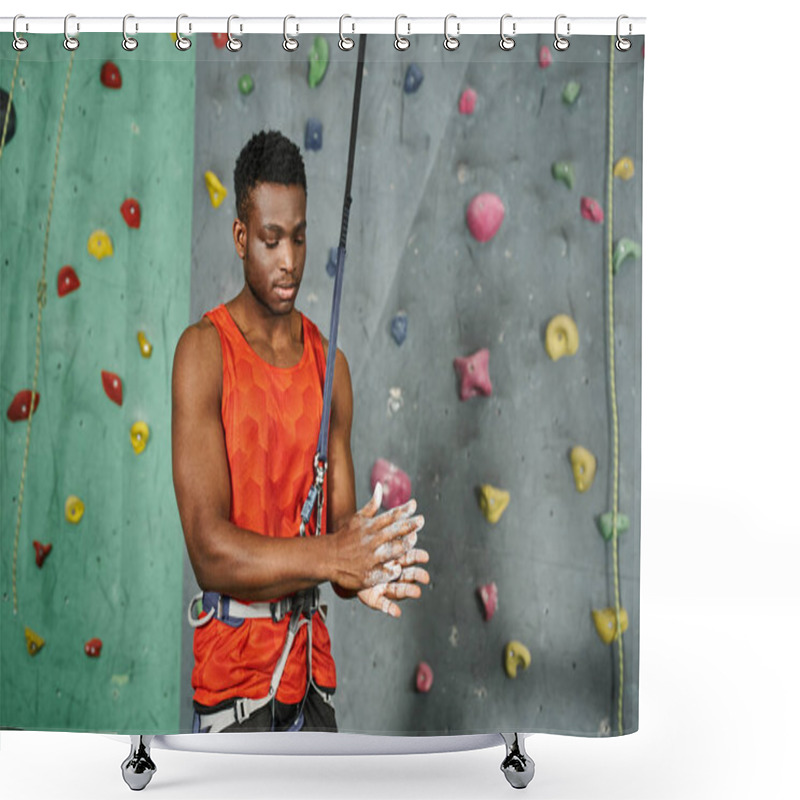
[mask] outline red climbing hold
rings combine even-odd
[[[416,687],[418,692],[425,693],[429,692],[432,686],[433,680],[433,673],[431,667],[425,662],[420,662],[417,668],[416,679]]]
[[[485,192],[475,196],[469,203],[466,216],[469,229],[474,238],[480,242],[487,242],[497,233],[503,222],[505,210],[502,201],[496,194]]]
[[[102,66],[100,78],[103,85],[112,89],[120,89],[122,85],[122,81],[120,72],[117,66],[111,61],[106,61]]]
[[[595,223],[599,224],[604,221],[604,214],[602,209],[599,204],[595,199],[587,197],[582,197],[580,204],[581,213],[584,218]]]
[[[57,278],[57,291],[59,298],[76,290],[81,286],[80,281],[72,266],[66,265],[60,269]]]
[[[552,65],[553,59],[552,53],[546,45],[542,45],[539,51],[539,55],[538,59],[540,68],[546,68]]]
[[[30,412],[31,396],[31,391],[26,389],[18,392],[7,409],[7,417],[11,422],[27,420]],[[33,408],[34,414],[37,410],[40,398],[40,395],[37,391]]]
[[[133,198],[127,198],[121,205],[120,210],[122,215],[129,227],[139,229],[141,222],[141,209],[137,200]]]
[[[102,645],[102,641],[98,638],[94,638],[85,643],[84,649],[87,656],[96,658],[100,656]]]
[[[409,477],[404,471],[394,464],[384,459],[380,458],[375,461],[371,474],[371,487],[374,492],[376,484],[380,482],[383,488],[383,495],[382,506],[388,510],[404,504],[411,499],[411,482]]]
[[[492,387],[489,375],[489,349],[483,348],[468,357],[456,358],[453,363],[461,381],[460,390],[460,400],[465,401],[477,395],[490,396],[492,392]]]
[[[122,382],[118,375],[112,372],[102,371],[101,373],[104,390],[109,398],[115,403],[121,406],[123,398]]]
[[[474,89],[468,88],[463,91],[459,101],[459,112],[464,115],[471,115],[474,111],[477,99],[477,94]]]
[[[41,568],[46,558],[52,550],[52,544],[43,545],[35,539],[33,543],[36,553],[36,565]]]
[[[493,581],[491,583],[478,587],[478,593],[483,604],[485,620],[490,621],[497,608],[497,586]]]
[[[227,42],[228,38],[226,33],[212,33],[212,36],[215,47],[220,49],[225,47]]]

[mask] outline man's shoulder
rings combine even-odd
[[[219,337],[213,324],[205,315],[198,321],[186,327],[179,338],[176,348],[175,355],[176,360],[193,362],[198,360],[207,363],[216,361],[221,355]]]

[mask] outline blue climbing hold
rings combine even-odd
[[[305,149],[317,151],[322,148],[322,125],[321,121],[315,118],[311,118],[307,121],[305,133]]]
[[[400,310],[393,318],[391,324],[391,333],[398,346],[402,345],[405,340],[407,335],[408,321],[406,312]]]
[[[330,277],[335,277],[337,269],[338,255],[338,247],[331,247],[329,252],[329,256],[328,261],[326,265],[326,271]]]
[[[416,92],[419,88],[423,80],[423,74],[417,63],[411,63],[407,69],[404,84],[404,91],[408,94]]]

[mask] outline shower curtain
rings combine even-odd
[[[411,36],[408,50],[395,50],[392,37],[371,35],[366,52],[338,343],[350,366],[353,394],[352,449],[359,508],[382,482],[385,509],[413,495],[426,519],[417,544],[428,551],[430,580],[397,620],[321,587],[338,679],[333,700],[340,732],[434,736],[515,730],[612,737],[638,728],[643,37],[619,53],[612,37],[577,37],[560,53],[549,35],[520,37],[512,51],[501,50],[497,36],[464,36],[454,52],[442,47],[442,36]],[[181,53],[167,34],[140,35],[137,49],[126,53],[117,34],[90,33],[69,53],[58,35],[31,35],[28,51],[17,55],[7,34],[0,37],[0,398],[4,409],[0,466],[0,728],[170,734],[192,732],[193,633],[185,611],[198,586],[184,540],[172,479],[171,400],[173,355],[183,329],[240,292],[245,280],[231,234],[236,209],[233,173],[238,154],[255,132],[278,129],[301,148],[307,177],[307,256],[296,306],[328,336],[357,54],[339,49],[336,36],[302,35],[296,52],[285,52],[281,36],[249,35],[239,53],[226,50],[224,35],[194,34],[192,47]]]

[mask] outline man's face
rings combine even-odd
[[[269,183],[261,183],[251,190],[247,220],[236,236],[237,251],[243,257],[245,281],[254,297],[273,315],[282,316],[292,312],[303,274],[306,252],[306,194],[300,185],[285,185]]]

